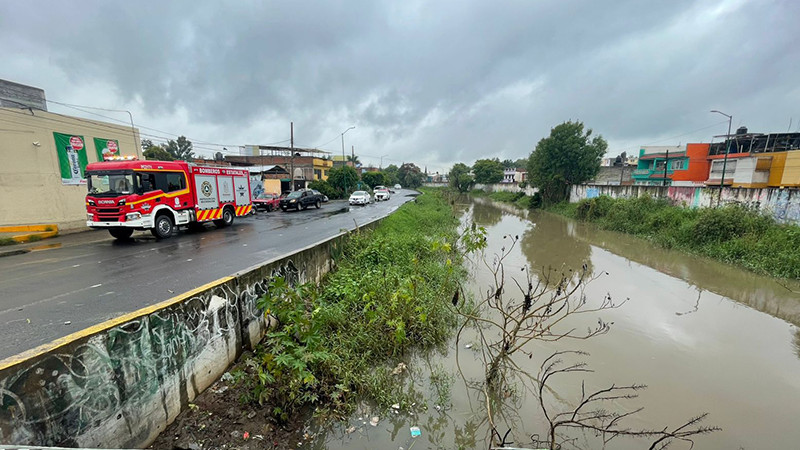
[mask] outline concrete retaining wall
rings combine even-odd
[[[778,223],[787,223],[800,224],[800,190],[794,189],[763,188],[759,189],[743,188],[723,188],[720,196],[720,188],[700,187],[623,186],[593,185],[572,185],[570,193],[570,201],[575,202],[587,198],[592,198],[605,195],[615,198],[630,198],[648,195],[661,198],[668,197],[674,204],[692,208],[701,207],[712,207],[717,205],[720,198],[722,204],[737,204],[758,210],[773,217]]]
[[[272,279],[279,275],[294,283],[317,281],[331,269],[348,236],[344,233],[289,255],[226,277],[174,298],[85,330],[0,362],[0,444],[98,448],[141,448],[147,446],[198,395],[220,377],[245,349],[250,348],[261,339],[267,327],[263,314],[256,306],[257,299],[265,294]]]

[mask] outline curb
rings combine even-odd
[[[0,252],[0,257],[12,256],[17,255],[23,254],[31,252],[31,250],[29,249],[13,249],[15,250],[1,251]]]

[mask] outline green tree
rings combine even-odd
[[[503,164],[496,158],[492,159],[485,159],[477,160],[473,166],[473,171],[476,183],[489,184],[499,183],[503,178],[503,170],[504,172]]]
[[[184,136],[180,136],[175,140],[170,140],[164,145],[165,150],[171,154],[174,159],[188,161],[194,158],[193,146],[191,141],[190,141]]]
[[[462,163],[456,163],[450,170],[448,174],[449,182],[450,186],[463,193],[469,191],[474,184],[474,178],[469,173],[471,169],[466,165]]]
[[[510,159],[506,159],[502,161],[503,168],[506,169],[510,169],[515,168],[514,161]]]
[[[396,165],[392,164],[386,167],[383,171],[388,177],[387,184],[394,185],[399,183],[399,179],[397,175],[399,169]]]
[[[163,147],[154,145],[150,145],[148,148],[143,151],[144,158],[148,160],[170,161],[174,160],[173,156],[167,151]]]
[[[592,137],[592,129],[584,130],[584,123],[568,121],[552,128],[549,136],[540,140],[535,149],[530,155],[527,167],[529,183],[539,188],[544,202],[549,203],[557,202],[565,199],[570,185],[582,183],[592,178],[599,172],[601,157],[606,153],[607,143],[600,135]]]
[[[317,190],[328,197],[330,199],[335,199],[342,198],[343,194],[332,186],[328,181],[324,180],[316,180],[308,184],[308,188],[311,189]]]
[[[143,152],[154,146],[154,143],[149,139],[142,139],[140,142],[141,148]]]
[[[358,166],[362,164],[357,155],[349,155],[346,157],[348,162],[352,162],[353,164],[353,166]]]
[[[423,181],[423,175],[419,167],[412,163],[405,163],[398,169],[397,176],[400,183],[403,187],[414,188],[421,186]]]
[[[354,190],[359,180],[358,172],[353,167],[347,166],[342,166],[344,167],[332,168],[328,171],[328,177],[327,182],[343,196],[345,196]]]
[[[372,190],[375,186],[382,185],[389,185],[389,177],[385,173],[381,172],[367,172],[362,175],[362,181],[368,185],[369,185]]]

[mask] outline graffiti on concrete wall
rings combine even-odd
[[[664,187],[651,186],[573,185],[570,192],[570,201],[575,202],[604,195],[614,198],[631,198],[647,195],[658,198],[667,198],[675,205],[694,208],[701,207],[714,207],[718,205],[737,205],[756,210],[773,217],[779,223],[800,224],[800,191],[793,189],[766,188],[760,189],[738,188],[724,188],[696,187],[682,187],[678,186]]]
[[[271,280],[279,275],[293,284],[308,281],[306,269],[297,267],[292,260],[285,260],[271,268],[257,269],[188,299],[91,336],[78,343],[72,344],[0,372],[0,443],[73,447],[90,447],[103,446],[132,447],[144,445],[153,432],[153,423],[171,421],[188,402],[219,377],[240,353],[244,330],[255,322],[263,329],[263,312],[256,306],[258,298],[267,294]],[[147,414],[148,408],[158,419],[138,416]],[[115,435],[116,440],[108,441],[109,435]]]

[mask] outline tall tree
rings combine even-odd
[[[362,175],[362,181],[368,185],[373,189],[379,185],[384,185],[384,186],[389,184],[388,177],[385,173],[381,172],[367,172]]]
[[[594,177],[599,171],[602,156],[606,153],[607,143],[600,135],[592,137],[592,129],[584,130],[584,123],[568,121],[552,128],[549,136],[540,140],[528,160],[528,178],[531,184],[539,188],[544,201],[548,203],[558,202],[566,198],[570,185],[582,183]]]
[[[173,156],[161,146],[152,145],[143,151],[144,158],[148,160],[171,161],[174,160]]]
[[[386,174],[388,178],[387,184],[391,185],[398,184],[399,180],[397,176],[398,168],[395,164],[391,164],[382,171]]]
[[[492,159],[485,159],[477,160],[473,166],[473,171],[476,183],[489,184],[499,183],[503,178],[503,174],[504,170],[503,165],[497,158]]]
[[[450,170],[448,174],[449,182],[450,186],[456,189],[460,192],[468,192],[474,184],[474,179],[472,175],[470,175],[470,167],[462,163],[456,163]]]
[[[327,180],[330,185],[344,196],[355,190],[359,177],[357,172],[353,167],[347,166],[332,168],[328,171],[328,178]]]
[[[175,159],[188,161],[194,158],[193,146],[191,141],[190,141],[184,136],[180,136],[175,140],[169,140],[164,146],[165,150],[171,154]]]
[[[145,151],[154,146],[154,143],[149,139],[142,139],[140,142],[142,151]]]
[[[346,157],[348,162],[352,162],[353,164],[353,166],[359,166],[362,164],[357,155],[349,155]]]
[[[423,181],[423,175],[419,167],[412,163],[405,163],[398,169],[397,176],[399,181],[404,187],[413,188],[421,186]]]
[[[514,161],[513,161],[510,159],[506,159],[502,161],[502,166],[503,164],[504,169],[510,169],[515,168]]]

